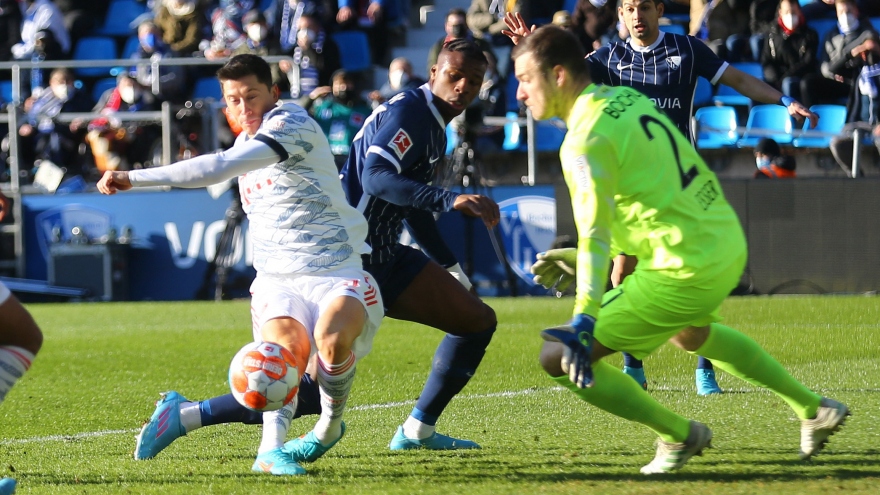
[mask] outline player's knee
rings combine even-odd
[[[336,332],[316,332],[314,337],[317,350],[320,354],[321,358],[328,362],[340,362],[345,360],[349,354],[357,337],[360,335],[360,328],[356,329],[352,328]]]
[[[497,318],[495,312],[491,307],[480,301],[480,307],[475,316],[469,318],[465,318],[465,326],[464,330],[468,333],[476,333],[489,331],[493,331],[497,325]]]
[[[698,350],[704,344],[708,337],[709,333],[709,327],[687,327],[669,340],[678,347],[688,352],[693,352]]]
[[[565,373],[562,369],[561,365],[561,361],[563,354],[563,345],[557,342],[545,342],[541,350],[540,357],[540,363],[544,370],[552,377],[557,377],[565,375]]]

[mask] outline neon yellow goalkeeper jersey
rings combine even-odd
[[[744,254],[746,247],[744,234],[734,211],[724,197],[717,178],[674,124],[644,95],[630,88],[590,84],[578,98],[567,119],[568,131],[560,150],[563,173],[571,194],[574,218],[578,230],[577,287],[574,312],[596,316],[606,285],[610,255],[624,253],[638,257],[637,270],[660,286],[689,285],[707,280]]]

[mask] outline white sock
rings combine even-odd
[[[179,404],[180,422],[187,433],[202,427],[200,407],[199,406],[199,402],[183,402]]]
[[[321,415],[314,429],[315,436],[322,444],[326,445],[338,439],[342,433],[341,429],[342,417],[355,374],[356,364],[356,358],[352,352],[342,364],[327,364],[319,355],[317,370],[317,382],[319,386],[321,407]]]
[[[0,346],[0,402],[1,404],[9,391],[30,367],[35,355],[29,351],[23,348],[15,346]]]
[[[294,398],[291,402],[279,410],[263,413],[263,430],[261,443],[258,450],[258,454],[260,454],[282,447],[286,439],[288,431],[296,409],[298,399]]]
[[[420,440],[425,439],[433,435],[436,430],[436,426],[426,424],[417,419],[412,416],[409,416],[403,425],[403,430],[404,434],[407,438]]]

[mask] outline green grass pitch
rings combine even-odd
[[[720,383],[727,393],[705,398],[696,397],[693,381],[695,358],[666,345],[645,361],[652,395],[676,411],[708,424],[715,432],[714,447],[673,475],[647,478],[637,471],[652,458],[654,437],[647,429],[602,413],[553,385],[538,367],[539,329],[568,319],[572,299],[528,298],[487,300],[498,312],[499,327],[478,374],[442,416],[438,430],[480,442],[483,450],[462,452],[388,451],[387,445],[397,426],[406,418],[424,382],[440,331],[387,319],[376,338],[373,353],[360,362],[347,416],[348,434],[329,454],[306,467],[310,475],[293,479],[250,473],[261,430],[256,426],[224,425],[193,431],[151,461],[132,460],[135,433],[152,412],[159,392],[174,389],[194,400],[228,392],[226,373],[232,354],[251,338],[248,302],[138,303],[35,305],[29,307],[45,331],[45,343],[31,370],[12,390],[0,408],[0,474],[19,479],[19,494],[116,494],[396,493],[481,494],[521,493],[634,494],[721,494],[880,493],[880,300],[876,297],[746,297],[727,300],[722,311],[726,323],[752,336],[808,386],[849,405],[854,414],[821,455],[807,463],[798,460],[799,422],[780,399],[721,372]],[[294,421],[291,438],[311,429],[315,416]]]

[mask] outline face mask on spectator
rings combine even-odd
[[[255,42],[262,42],[266,37],[268,33],[268,29],[264,26],[257,24],[253,24],[247,27],[247,33],[250,39]]]
[[[316,31],[309,29],[299,29],[297,36],[298,40],[299,40],[306,44],[311,44],[316,38]]]
[[[850,13],[847,13],[838,17],[838,20],[841,31],[845,34],[851,33],[852,32],[859,27],[859,23],[858,18],[854,15]]]
[[[397,89],[401,87],[409,81],[409,77],[403,70],[397,70],[389,73],[389,82],[392,88]]]
[[[596,8],[600,8],[604,6],[607,2],[607,0],[590,0],[590,3],[594,5]]]
[[[793,30],[797,28],[800,20],[799,17],[793,14],[789,13],[781,16],[782,24],[789,30]]]
[[[123,101],[128,104],[133,104],[136,100],[139,95],[135,88],[131,87],[125,88],[120,88],[120,95]]]
[[[67,101],[69,97],[72,92],[72,88],[66,84],[57,84],[50,86],[52,91],[56,98],[62,101]]]
[[[765,156],[759,156],[757,157],[756,158],[756,165],[758,169],[761,169],[766,168],[770,166],[770,158]]]

